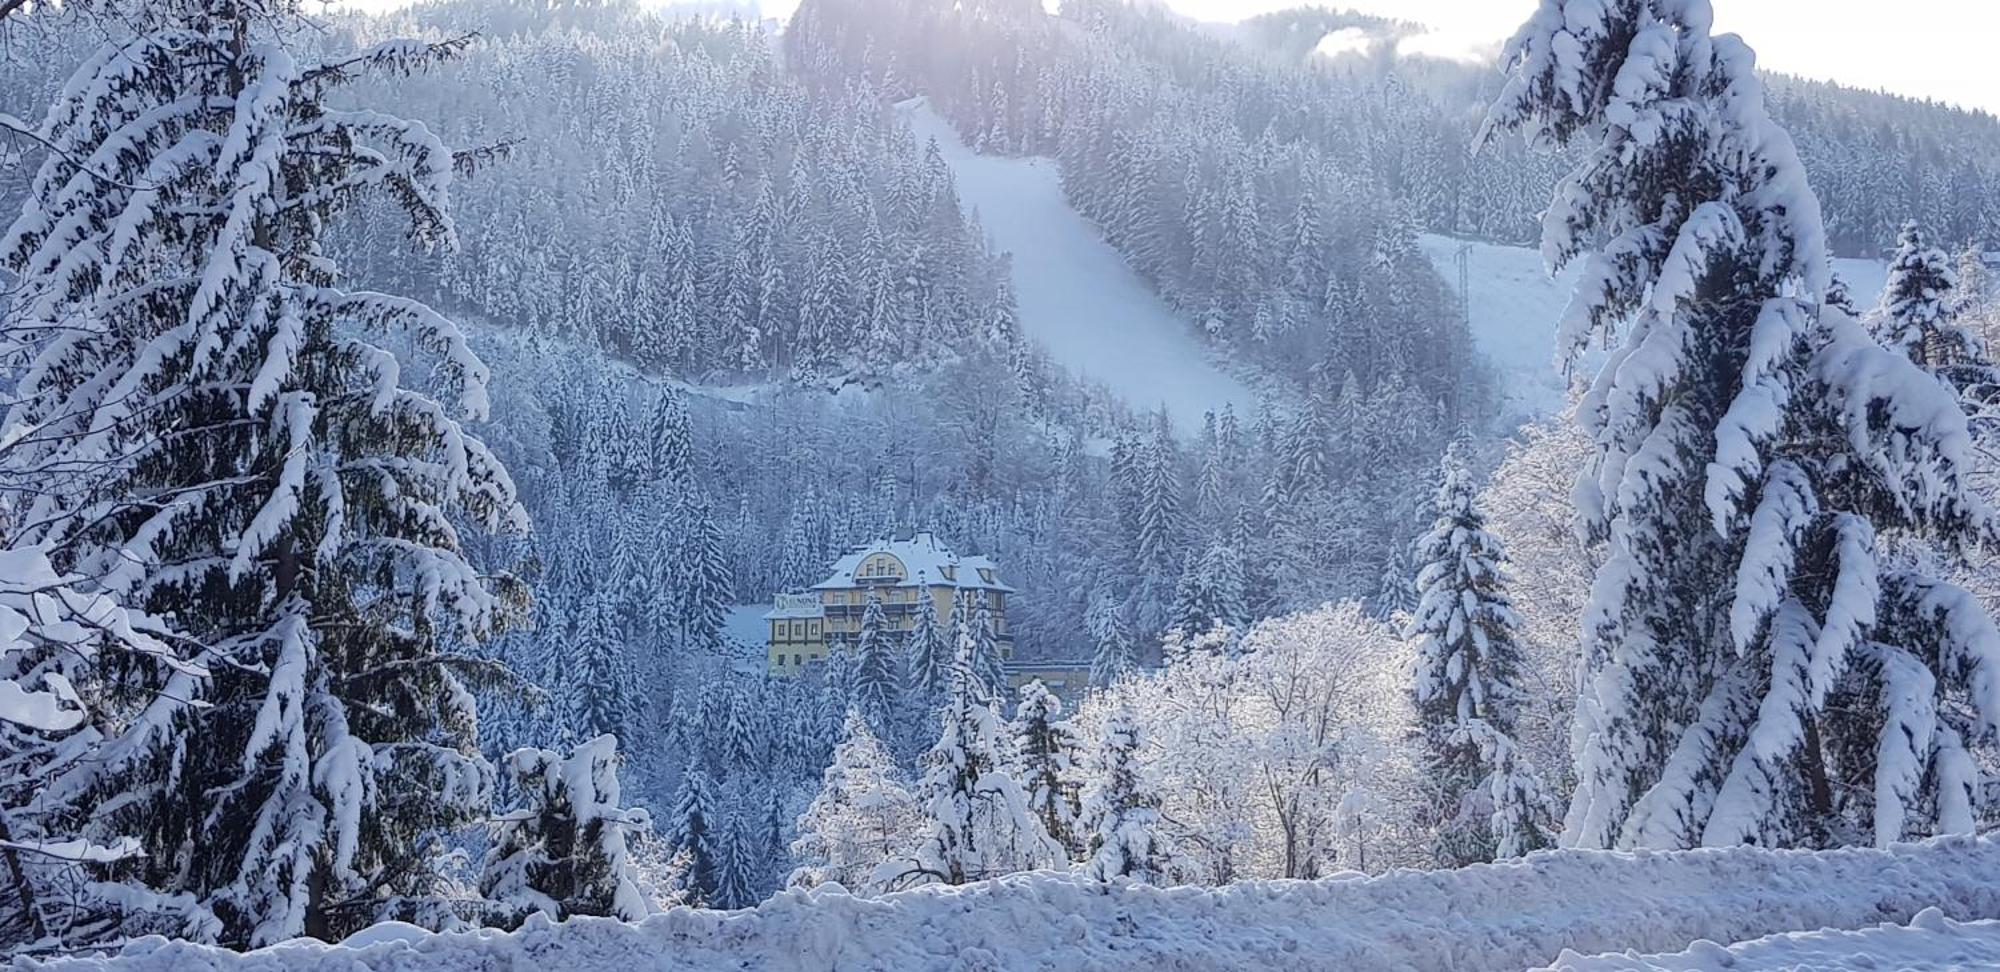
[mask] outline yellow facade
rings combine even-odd
[[[959,594],[984,599],[1003,657],[1012,657],[1012,639],[1006,615],[1009,591],[984,560],[966,564],[952,563],[937,565],[941,578],[924,577],[925,584],[912,583],[910,567],[890,552],[865,553],[850,570],[839,571],[807,593],[777,595],[767,619],[771,628],[767,650],[769,671],[776,675],[796,675],[814,663],[823,662],[833,645],[858,639],[871,590],[880,602],[887,630],[900,635],[915,626],[921,597],[930,597],[939,626],[950,627]]]

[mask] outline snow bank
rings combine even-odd
[[[2000,921],[1961,923],[1947,919],[1939,909],[1927,909],[1907,925],[1885,924],[1862,930],[1787,933],[1725,947],[1705,940],[1680,953],[1650,956],[1628,953],[1584,958],[1568,952],[1549,969],[1563,972],[1595,972],[1599,970],[1651,970],[1686,972],[1860,968],[1947,969],[2000,968]]]
[[[1778,932],[1908,921],[1931,905],[1960,920],[2000,919],[2000,839],[1953,838],[1877,851],[1788,852],[1741,849],[1665,853],[1547,852],[1519,862],[1443,872],[1400,872],[1376,878],[1345,876],[1314,882],[1258,882],[1217,890],[1098,885],[1066,875],[1027,875],[956,889],[924,889],[868,900],[829,890],[785,893],[754,909],[727,913],[679,909],[633,924],[597,919],[531,924],[518,933],[466,933],[409,938],[405,933],[356,949],[296,941],[243,956],[150,938],[110,960],[16,960],[14,970],[177,972],[480,972],[522,969],[635,972],[753,969],[762,972],[980,970],[991,972],[1169,972],[1212,969],[1305,970],[1526,968],[1563,957],[1631,948],[1643,953],[1682,948],[1696,940],[1743,941]]]
[[[1067,204],[1056,163],[1048,159],[981,156],[965,145],[950,124],[921,98],[901,105],[919,142],[934,138],[954,174],[962,205],[977,212],[983,228],[1000,250],[1011,253],[1019,320],[1024,334],[1048,350],[1055,361],[1081,377],[1104,385],[1140,412],[1164,405],[1178,428],[1187,433],[1201,426],[1203,413],[1231,403],[1245,420],[1255,412],[1257,398],[1244,384],[1220,370],[1194,335],[1192,323],[1174,313],[1087,221]]]

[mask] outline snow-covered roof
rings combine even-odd
[[[998,565],[984,556],[961,557],[944,545],[932,533],[919,533],[906,540],[879,540],[851,551],[835,563],[831,576],[812,586],[813,590],[846,589],[861,586],[915,587],[921,585],[1010,592],[1015,590],[1000,579]],[[892,582],[886,578],[863,581],[857,579],[857,573],[868,560],[878,554],[887,554],[903,566],[901,576]]]

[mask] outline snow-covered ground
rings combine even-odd
[[[1554,338],[1556,323],[1572,295],[1579,269],[1575,263],[1556,279],[1550,279],[1538,249],[1463,240],[1447,236],[1424,235],[1419,244],[1455,293],[1459,286],[1458,253],[1466,250],[1471,330],[1476,345],[1494,367],[1505,402],[1503,418],[1512,421],[1536,418],[1561,411],[1567,400],[1564,382],[1555,362]],[[1865,311],[1873,308],[1886,284],[1887,267],[1883,261],[1835,260],[1836,272],[1846,281],[1857,305]]]
[[[1740,849],[1675,853],[1553,852],[1520,861],[1448,871],[1339,876],[1316,882],[1253,882],[1216,890],[1101,885],[1066,875],[1026,875],[954,889],[928,889],[863,900],[836,891],[786,892],[754,909],[728,913],[678,909],[632,925],[603,919],[531,924],[520,932],[429,935],[403,925],[367,933],[358,947],[296,942],[241,956],[159,939],[140,941],[112,960],[16,960],[15,970],[165,972],[385,972],[559,969],[568,972],[689,972],[715,970],[883,972],[1148,972],[1218,970],[1520,969],[1610,952],[1670,953],[1700,941],[1743,942],[1789,931],[1867,928],[1861,941],[1884,956],[1884,968],[1919,965],[1896,958],[1897,948],[1973,952],[1995,946],[1990,926],[1942,926],[1941,917],[1983,922],[2000,916],[2000,840],[1960,838],[1894,848],[1811,852]],[[1699,945],[1693,958],[1655,957],[1669,968],[1697,967],[1723,950]],[[1798,938],[1799,948],[1838,949],[1838,935]],[[1740,945],[1748,960],[1784,954],[1774,944]],[[1579,969],[1623,968],[1638,964],[1630,957],[1599,958]],[[1917,935],[1874,929],[1917,919]]]
[[[1419,244],[1455,293],[1459,286],[1458,255],[1462,248],[1467,253],[1471,332],[1476,345],[1493,366],[1504,401],[1504,417],[1511,424],[1559,412],[1566,402],[1565,383],[1554,362],[1555,325],[1572,292],[1578,271],[1574,268],[1551,280],[1538,252],[1530,248],[1466,241],[1439,235],[1424,235]]]
[[[770,624],[764,617],[771,609],[769,604],[732,606],[725,611],[722,634],[730,643],[760,649],[768,645]]]
[[[1000,249],[1012,254],[1015,289],[1023,332],[1048,349],[1055,361],[1084,378],[1101,383],[1140,411],[1164,405],[1181,430],[1199,428],[1203,413],[1231,402],[1243,415],[1253,414],[1256,397],[1244,384],[1216,367],[1183,319],[1173,313],[1088,222],[1070,208],[1061,189],[1057,166],[1052,160],[980,156],[961,141],[950,124],[920,98],[901,105],[919,141],[935,138],[955,174],[962,204],[977,211],[984,228]]]
[[[2000,921],[1955,922],[1936,909],[1927,909],[1908,925],[1886,924],[1854,931],[1794,932],[1727,946],[1705,941],[1671,955],[1641,955],[1631,952],[1588,957],[1566,954],[1549,968],[1561,972],[1611,972],[1615,970],[1657,970],[1663,972],[1749,972],[1785,970],[1878,969],[1967,970],[2000,968]]]

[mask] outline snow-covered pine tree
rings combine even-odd
[[[76,928],[89,914],[71,911],[76,898],[57,883],[69,872],[90,879],[102,878],[121,861],[144,853],[137,838],[43,813],[34,796],[63,762],[84,758],[118,740],[101,709],[119,710],[115,695],[101,699],[93,687],[105,684],[103,673],[154,660],[177,668],[183,684],[168,687],[184,701],[208,671],[181,660],[179,640],[160,619],[125,609],[104,593],[85,592],[85,578],[58,575],[42,549],[28,547],[0,551],[0,672],[0,804],[0,862],[10,893],[0,894],[0,943],[41,942],[52,928]],[[175,714],[174,698],[145,713],[150,722]]]
[[[683,606],[680,621],[680,640],[685,650],[721,650],[726,614],[734,598],[735,576],[725,545],[724,537],[706,495],[696,494],[681,508],[679,525],[684,539],[684,585],[679,598]]]
[[[1180,637],[1184,637],[1205,632],[1216,624],[1216,620],[1209,612],[1201,585],[1201,565],[1199,556],[1191,551],[1185,556],[1175,589],[1174,599],[1168,613],[1168,632]]]
[[[1079,813],[1079,770],[1075,762],[1080,743],[1069,723],[1061,720],[1062,702],[1037,678],[1021,688],[1012,727],[1013,745],[1009,771],[1025,790],[1030,810],[1040,819],[1045,832],[1073,856],[1080,848],[1082,838],[1076,826]]]
[[[1136,643],[1123,617],[1118,597],[1107,584],[1100,583],[1092,592],[1087,608],[1085,620],[1093,645],[1091,685],[1105,688],[1138,667]]]
[[[1498,769],[1485,761],[1486,753],[1506,751],[1522,773],[1512,742],[1521,690],[1522,659],[1515,632],[1519,624],[1505,591],[1507,555],[1497,539],[1487,532],[1461,443],[1455,443],[1446,456],[1434,506],[1436,521],[1414,547],[1421,566],[1417,580],[1418,602],[1410,630],[1419,643],[1419,660],[1411,690],[1428,757],[1426,768],[1433,799],[1431,823],[1439,829],[1435,850],[1440,865],[1450,867],[1492,859],[1496,839],[1487,826],[1493,810],[1485,802],[1487,777]],[[1553,829],[1543,822],[1537,833]]]
[[[1200,557],[1190,550],[1171,612],[1170,630],[1180,631],[1184,636],[1199,635],[1219,626],[1241,631],[1249,619],[1244,594],[1244,575],[1242,559],[1233,545],[1225,541],[1216,541]]]
[[[905,642],[907,693],[914,704],[922,709],[926,723],[930,711],[943,702],[951,668],[952,645],[943,626],[939,621],[926,576],[921,572],[917,576],[918,602],[914,618]]]
[[[1554,845],[1556,808],[1538,773],[1511,737],[1493,730],[1482,723],[1471,723],[1467,729],[1479,740],[1481,762],[1490,769],[1482,784],[1485,790],[1483,803],[1492,810],[1485,826],[1491,839],[1490,854],[1493,859],[1508,859]]]
[[[1556,267],[1586,256],[1582,282],[1558,332],[1561,347],[1574,354],[1601,333],[1616,344],[1579,410],[1600,451],[1577,493],[1585,524],[1608,544],[1585,621],[1584,692],[1577,710],[1577,783],[1560,839],[1567,846],[1801,845],[1894,838],[1910,828],[1958,830],[1970,820],[1941,810],[1931,822],[1908,819],[1928,792],[1940,808],[1963,806],[1964,743],[2000,731],[2000,636],[1972,596],[1924,575],[1881,569],[1874,554],[1876,531],[1891,527],[1942,544],[1991,539],[1991,514],[1964,482],[1971,458],[1965,419],[1952,395],[1901,356],[1883,349],[1835,302],[1822,214],[1790,137],[1769,118],[1751,50],[1735,35],[1712,36],[1709,3],[1678,0],[1545,1],[1506,49],[1512,76],[1481,134],[1516,129],[1540,144],[1575,144],[1584,155],[1544,218],[1544,257]],[[1880,717],[1844,719],[1829,700],[1837,688],[1867,702]],[[1940,716],[1938,693],[1962,699],[1959,716]]]
[[[351,204],[381,194],[400,206],[420,247],[450,246],[449,179],[480,156],[451,154],[425,127],[376,112],[328,107],[331,92],[367,73],[413,71],[458,53],[464,42],[390,42],[324,63],[297,54],[298,4],[290,0],[167,0],[125,10],[111,39],[71,77],[40,128],[52,146],[20,216],[0,239],[0,260],[17,278],[4,326],[20,352],[6,428],[34,432],[6,457],[17,468],[88,468],[91,475],[43,492],[16,522],[34,524],[14,541],[47,545],[59,568],[87,575],[126,603],[167,613],[207,651],[206,678],[189,681],[184,659],[147,659],[125,674],[130,703],[115,743],[43,780],[38,805],[107,834],[140,834],[150,853],[125,870],[126,884],[154,894],[100,900],[102,919],[80,935],[149,927],[147,913],[193,936],[251,947],[308,933],[331,939],[442,892],[429,862],[437,833],[484,817],[492,769],[478,754],[471,688],[495,670],[456,646],[491,633],[511,615],[509,600],[460,553],[459,526],[526,530],[526,519],[503,467],[459,420],[485,417],[487,371],[453,325],[419,302],[344,288],[320,238]],[[457,408],[401,385],[399,354],[377,334],[419,348]],[[169,714],[155,704],[169,692],[205,703]],[[116,165],[108,180],[78,165]]]
[[[719,865],[724,831],[715,796],[713,780],[702,766],[696,764],[685,770],[675,799],[667,837],[678,853],[685,856],[687,863],[684,892],[690,904],[701,905],[715,900],[719,883]]]
[[[487,853],[480,888],[494,910],[487,918],[501,927],[514,928],[531,913],[540,912],[555,920],[575,915],[613,916],[635,922],[650,910],[627,857],[627,833],[649,830],[651,821],[643,809],[624,809],[618,777],[619,758],[615,736],[601,735],[579,746],[566,757],[550,750],[523,748],[509,754],[503,767],[522,806],[491,818],[494,843]]]
[[[755,792],[755,778],[748,774],[738,774],[728,782],[716,864],[716,889],[709,906],[725,909],[736,909],[754,906],[762,897],[765,867],[762,817],[763,801]]]
[[[869,590],[855,649],[855,669],[853,673],[853,703],[878,732],[885,732],[898,708],[903,676],[893,633],[890,629],[879,598],[874,590]]]
[[[1139,587],[1134,596],[1134,619],[1139,631],[1156,632],[1166,629],[1175,583],[1183,564],[1185,521],[1182,511],[1179,460],[1169,417],[1163,411],[1155,417],[1153,433],[1138,451],[1135,467],[1137,497],[1134,569],[1139,573]]]
[[[571,623],[569,643],[562,653],[572,666],[561,674],[560,690],[567,703],[564,725],[576,738],[586,740],[607,734],[616,737],[625,731],[633,710],[629,692],[633,687],[633,669],[627,643],[616,625],[615,592],[604,587],[585,594]]]
[[[982,590],[970,589],[961,592],[960,603],[954,615],[965,620],[961,636],[968,641],[972,662],[972,670],[989,706],[997,707],[1003,704],[1008,684],[998,636],[989,606],[988,593]]]
[[[763,695],[758,682],[740,681],[727,692],[728,705],[722,738],[722,764],[725,774],[732,778],[738,775],[761,773],[766,767],[765,755],[768,751],[768,712],[762,704]]]
[[[858,711],[849,710],[832,762],[823,773],[820,790],[796,824],[797,834],[790,851],[799,863],[786,882],[792,887],[811,887],[835,882],[855,893],[869,893],[875,870],[906,848],[919,819],[915,799],[898,780],[895,762]]]
[[[917,790],[920,820],[912,849],[886,862],[873,875],[874,884],[889,892],[932,883],[957,885],[1029,869],[1048,867],[1065,858],[1065,850],[1044,831],[1022,787],[1003,767],[999,721],[988,704],[988,696],[973,673],[970,638],[962,638],[951,672],[949,701],[939,713],[940,737],[923,759],[925,771]]]
[[[1082,792],[1082,817],[1091,833],[1083,872],[1099,882],[1122,878],[1152,884],[1164,883],[1171,860],[1170,852],[1161,835],[1160,800],[1140,771],[1137,754],[1143,745],[1140,726],[1130,710],[1122,705],[1109,711],[1100,729],[1101,739]]]
[[[2000,394],[2000,372],[1995,369],[1984,340],[1958,320],[1962,303],[1957,275],[1952,258],[1931,243],[1916,222],[1907,222],[1901,230],[1876,322],[1878,338],[1886,347],[1903,355],[1965,397],[1968,410]]]

